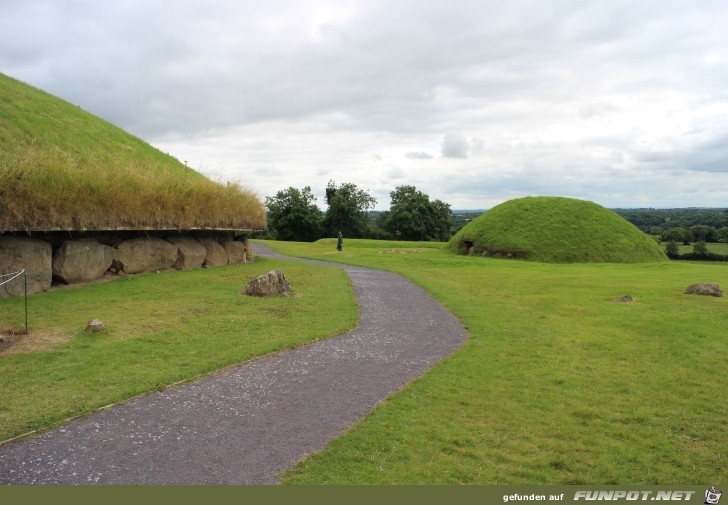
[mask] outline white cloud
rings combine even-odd
[[[371,189],[383,209],[394,186],[407,183],[458,208],[481,207],[526,194],[559,194],[590,199],[609,206],[726,206],[728,181],[728,62],[719,48],[728,47],[728,4],[719,0],[663,2],[659,0],[554,2],[535,0],[497,1],[373,0],[176,1],[4,0],[0,20],[0,70],[69,100],[145,139],[211,176],[243,181],[266,196],[286,187],[310,185],[321,196],[329,178]]]
[[[464,159],[468,158],[470,148],[470,144],[464,135],[457,133],[446,133],[443,138],[441,146],[441,153],[446,158],[459,158]]]
[[[404,155],[408,159],[418,159],[422,160],[427,159],[433,159],[434,155],[428,153],[423,151],[418,151],[420,152],[409,152]]]

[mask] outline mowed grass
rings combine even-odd
[[[357,325],[358,311],[348,276],[339,269],[258,258],[256,263],[197,270],[125,277],[112,282],[43,293],[28,298],[30,338],[51,334],[66,336],[67,343],[41,346],[41,350],[0,356],[0,440],[56,424],[67,418],[181,381],[187,380],[229,365],[347,331]],[[274,268],[283,268],[297,296],[286,298],[260,298],[244,296],[240,294],[249,279]],[[24,328],[23,299],[13,298],[0,301],[0,328]],[[100,318],[108,328],[104,334],[86,334],[84,330],[87,320]]]
[[[333,254],[333,239],[311,244],[270,242],[272,247],[287,254],[340,261],[397,271],[421,285],[461,319],[469,331],[469,340],[449,358],[385,402],[350,431],[282,476],[287,484],[697,484],[725,484],[728,476],[727,464],[728,368],[724,364],[728,349],[728,299],[681,294],[688,283],[715,282],[728,287],[728,266],[677,262],[642,264],[552,264],[460,256],[419,243],[377,245],[374,241],[345,240],[343,253]],[[385,254],[390,248],[422,252],[409,254]],[[628,294],[635,298],[631,304],[612,300]]]

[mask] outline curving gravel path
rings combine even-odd
[[[316,261],[344,269],[349,273],[360,308],[360,326],[352,332],[238,365],[210,375],[194,383],[152,393],[72,421],[64,426],[32,439],[0,445],[0,484],[274,484],[277,474],[328,443],[366,415],[378,403],[458,348],[467,336],[460,322],[417,286],[402,277],[389,272]],[[254,245],[257,255],[285,258],[259,243]]]

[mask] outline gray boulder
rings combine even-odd
[[[65,241],[53,256],[52,265],[53,277],[69,284],[90,281],[102,277],[112,264],[114,257],[114,249],[100,243],[95,239],[89,238],[75,241]]]
[[[105,325],[101,320],[95,319],[88,321],[85,331],[88,333],[99,333],[105,331]]]
[[[128,274],[133,274],[158,271],[171,268],[177,260],[178,254],[178,247],[170,242],[157,238],[140,238],[123,241],[116,246],[116,251],[114,255],[114,265],[118,270]]]
[[[168,237],[166,240],[178,247],[178,253],[177,260],[172,267],[178,270],[186,270],[200,268],[204,263],[207,253],[206,248],[198,241],[191,237],[179,235],[179,236]]]
[[[26,273],[28,294],[41,292],[50,288],[52,279],[52,248],[49,243],[28,237],[4,235],[0,237],[0,274],[7,274],[25,269]],[[12,296],[22,296],[26,290],[22,275],[16,279],[0,286],[0,300]],[[6,279],[1,278],[0,282]]]
[[[723,293],[720,288],[718,284],[714,283],[710,283],[706,284],[693,284],[689,286],[685,289],[684,294],[693,294],[709,296],[722,297]]]
[[[214,239],[210,237],[199,239],[200,244],[204,246],[206,250],[206,256],[204,262],[204,266],[211,267],[227,265],[229,261],[228,254],[221,244]]]
[[[223,246],[228,256],[228,260],[229,264],[247,263],[247,261],[245,248],[243,242],[237,241],[226,241]]]
[[[249,281],[245,288],[244,293],[249,296],[258,296],[262,297],[267,296],[282,297],[291,296],[292,292],[290,284],[283,271],[279,270],[274,270],[261,275]]]

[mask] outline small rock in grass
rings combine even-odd
[[[283,271],[278,270],[274,270],[259,276],[251,280],[245,287],[244,293],[249,296],[273,296],[286,297],[292,295],[292,290],[290,284]]]
[[[88,322],[85,331],[91,333],[96,333],[105,331],[105,327],[102,321],[97,319],[95,319]]]
[[[613,298],[609,300],[613,302],[630,303],[634,301],[633,296],[629,295],[624,295],[624,296],[617,298]]]

